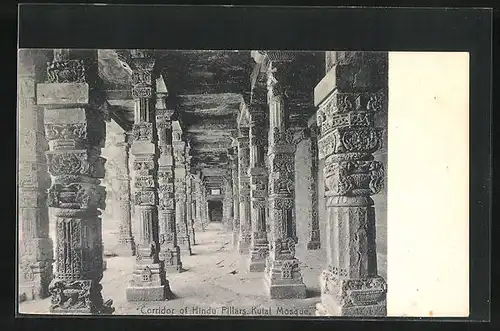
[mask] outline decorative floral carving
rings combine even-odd
[[[142,123],[134,124],[133,129],[133,136],[135,141],[146,141],[151,142],[153,139],[153,124],[151,123],[144,122]]]
[[[143,98],[148,98],[152,97],[153,90],[152,87],[133,87],[132,90],[132,96],[134,99]]]
[[[51,310],[62,309],[66,310],[71,309],[77,310],[84,309],[90,311],[93,307],[91,297],[91,288],[92,280],[78,280],[68,281],[57,279],[53,279],[49,286],[49,291],[52,295],[51,300]]]
[[[147,70],[134,70],[132,74],[132,83],[134,86],[141,85],[145,85],[147,86],[152,84],[152,75],[151,71]]]
[[[47,140],[57,140],[61,139],[68,140],[72,139],[73,140],[78,140],[82,141],[87,139],[87,123],[77,123],[75,124],[45,124],[45,131]]]
[[[48,206],[58,208],[82,209],[91,208],[96,208],[105,209],[105,199],[106,193],[103,187],[96,187],[95,185],[89,184],[85,185],[77,183],[73,183],[67,185],[55,184],[48,190]]]
[[[155,205],[155,192],[153,191],[136,191],[134,195],[134,204],[137,205]]]
[[[324,170],[326,187],[331,194],[336,195],[350,195],[365,196],[378,193],[382,189],[384,180],[384,171],[381,163],[377,161],[350,161],[346,162],[326,162]]]
[[[154,188],[155,186],[153,176],[149,175],[147,176],[137,176],[135,180],[135,187],[140,189],[141,188]]]
[[[78,83],[82,83],[86,82],[85,73],[86,75],[84,64],[82,60],[67,60],[63,61],[55,61],[48,63],[47,70],[47,83],[68,83],[73,82]]]

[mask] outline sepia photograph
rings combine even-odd
[[[88,49],[20,49],[18,55],[18,311],[24,314],[93,315],[310,316],[344,316],[383,317],[387,315],[386,293],[392,279],[387,279],[387,207],[386,172],[387,154],[388,52],[242,50]]]

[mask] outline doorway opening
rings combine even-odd
[[[211,200],[213,201],[208,201],[208,206],[209,216],[210,222],[222,222],[223,210],[223,205],[222,201],[217,201]]]

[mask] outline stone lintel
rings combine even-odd
[[[150,142],[138,141],[134,141],[131,146],[130,153],[136,156],[143,155],[154,155],[156,151],[156,145]]]
[[[337,87],[337,79],[338,79],[336,67],[337,66],[333,66],[326,74],[316,86],[314,89],[314,106],[316,107],[326,99]]]
[[[87,123],[88,119],[86,115],[86,110],[82,107],[77,107],[75,108],[66,108],[46,109],[44,113],[44,120],[45,124],[57,124],[61,125],[66,124],[72,124]]]
[[[87,105],[89,102],[89,85],[86,83],[44,83],[40,84],[37,84],[37,104],[42,105],[62,107],[72,105],[76,106],[81,105]]]

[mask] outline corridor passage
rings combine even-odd
[[[306,299],[295,299],[273,300],[266,294],[266,288],[263,284],[263,273],[248,272],[248,261],[232,248],[231,232],[225,230],[221,222],[209,222],[204,232],[200,231],[196,233],[197,244],[192,246],[193,255],[183,257],[184,272],[167,275],[174,296],[167,301],[127,302],[124,289],[125,280],[132,272],[136,257],[122,257],[118,256],[106,258],[107,265],[102,282],[104,297],[112,297],[116,308],[116,314],[137,315],[177,315],[187,306],[187,314],[200,315],[267,315],[268,310],[274,315],[290,315],[299,316],[314,315],[315,307],[320,295],[318,275],[321,270],[323,258],[320,251],[297,250],[298,255],[304,254],[300,260],[309,264],[301,263],[308,294]],[[20,312],[32,314],[49,314],[50,297],[42,300],[20,302]]]
[[[25,73],[20,98],[25,146],[20,162],[20,177],[24,178],[20,187],[19,260],[19,312],[90,315],[255,315],[386,316],[386,199],[385,182],[387,103],[387,53],[282,51],[257,50],[185,51],[140,49],[120,50],[81,50],[56,49],[37,52],[26,49],[19,61]],[[47,80],[36,73],[46,72]],[[28,94],[36,86],[36,95]]]

